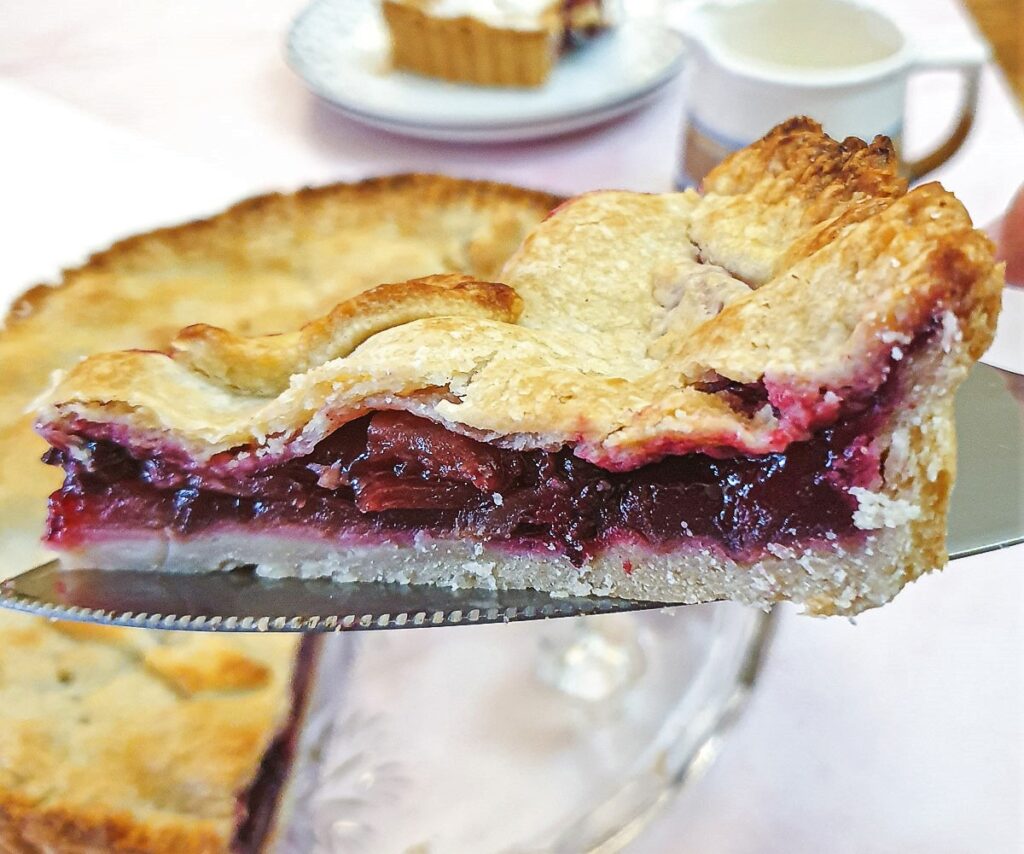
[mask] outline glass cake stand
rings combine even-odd
[[[424,854],[578,852],[615,852],[631,840],[672,793],[699,774],[715,756],[721,734],[736,717],[755,680],[771,632],[772,616],[728,602],[700,606],[505,625],[327,636],[331,654],[346,661],[330,734],[314,748],[321,753],[319,775],[300,822],[313,829],[314,850],[323,854]],[[284,843],[279,850],[294,854],[309,847]]]
[[[773,616],[729,603],[558,620],[407,632],[370,632],[325,637],[331,652],[345,662],[337,669],[341,711],[334,711],[330,734],[315,745],[319,767],[302,820],[307,842],[280,849],[287,852],[402,854],[575,854],[618,851],[636,836],[656,811],[707,767],[754,684],[772,631]],[[1021,421],[1024,380],[979,365],[959,394],[960,473],[950,520],[950,554],[955,558],[1019,542],[1024,536],[1024,432]]]

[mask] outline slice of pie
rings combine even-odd
[[[313,774],[313,745],[331,720],[331,690],[339,686],[334,646],[320,648],[291,636],[231,636],[114,629],[42,620],[3,610],[0,614],[0,851],[93,854],[257,852],[276,839],[280,851],[312,851],[301,809]],[[38,286],[15,303],[0,332],[0,578],[49,559],[39,542],[49,494],[60,485],[59,472],[38,461],[47,446],[33,430],[28,406],[46,387],[52,372],[109,347],[164,348],[180,326],[203,319],[249,334],[307,322],[378,282],[449,270],[492,278],[525,235],[559,200],[551,195],[495,184],[431,176],[400,176],[250,199],[214,218],[127,239],[63,275],[59,287]]]
[[[69,565],[196,572],[253,564],[269,575],[533,588],[686,603],[727,597],[764,606],[789,598],[814,613],[852,613],[886,602],[908,581],[943,564],[946,510],[954,473],[953,392],[991,338],[1003,278],[987,241],[955,198],[935,183],[906,192],[888,139],[832,141],[811,121],[797,118],[779,127],[708,174],[703,195],[594,192],[569,201],[529,234],[495,283],[453,274],[378,286],[295,332],[249,338],[204,325],[184,329],[166,352],[126,351],[88,358],[61,378],[40,409],[39,429],[53,447],[46,460],[65,469],[64,486],[52,495],[46,540]]]

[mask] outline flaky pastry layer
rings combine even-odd
[[[382,306],[363,294],[359,313],[344,302],[333,314],[342,318],[316,346],[298,334],[246,340],[207,327],[185,331],[168,353],[131,351],[94,356],[72,369],[48,396],[39,419],[51,428],[76,419],[121,425],[142,442],[168,443],[200,462],[232,448],[273,456],[287,446],[308,449],[346,419],[372,408],[408,409],[459,431],[517,448],[575,446],[582,457],[609,468],[630,469],[670,452],[733,450],[749,453],[776,452],[834,418],[845,397],[880,385],[894,348],[907,346],[925,326],[947,314],[962,338],[948,358],[966,365],[987,348],[998,307],[999,278],[987,239],[974,229],[961,203],[935,183],[904,194],[887,143],[833,142],[805,119],[782,126],[711,173],[705,195],[592,192],[567,203],[531,232],[499,277],[523,302],[519,321],[450,309],[423,310],[433,283],[410,281]],[[708,387],[721,381],[764,384],[774,411],[743,412]],[[299,368],[280,392],[283,372],[276,358]],[[771,277],[748,268],[747,244]],[[365,338],[349,334],[356,322],[379,331]],[[482,282],[473,285],[481,293],[506,291]],[[744,235],[729,251],[728,234]],[[383,329],[389,315],[401,320]]]

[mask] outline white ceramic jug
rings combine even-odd
[[[918,43],[878,8],[850,0],[709,0],[687,8],[675,21],[690,47],[689,81],[678,184],[692,187],[727,154],[756,140],[774,125],[794,115],[807,115],[819,120],[830,135],[840,139],[852,135],[868,139],[883,133],[899,145],[903,129],[906,83],[911,72],[927,69],[955,69],[963,76],[963,93],[959,116],[952,134],[928,155],[904,164],[905,175],[915,179],[941,164],[961,146],[972,125],[977,99],[980,71],[989,54],[988,45],[975,36],[943,49]]]

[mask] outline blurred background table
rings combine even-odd
[[[54,0],[6,0],[0,38],[0,85],[5,112],[2,171],[6,203],[0,209],[0,229],[20,238],[0,262],[6,294],[45,277],[119,235],[215,209],[245,193],[408,170],[493,178],[566,193],[602,186],[664,191],[672,183],[684,89],[681,81],[640,113],[592,131],[528,145],[453,146],[400,139],[355,125],[309,95],[283,63],[283,32],[302,3],[295,0],[206,0],[64,3]],[[1024,675],[1022,626],[1024,548],[960,561],[943,575],[924,578],[887,607],[851,622],[802,619],[787,609],[755,699],[710,774],[643,835],[632,849],[637,854],[792,854],[796,852],[977,852],[1007,854],[1024,850]],[[95,155],[96,168],[78,179],[59,163],[77,144],[74,136],[35,121],[34,92],[70,104],[80,120],[108,125],[195,164],[196,175],[207,176],[203,192],[103,199],[104,171],[140,167],[145,161]],[[959,195],[982,225],[997,217],[1024,176],[1024,128],[1008,82],[994,67],[985,73],[977,126],[961,153],[935,175]],[[1024,53],[1024,1],[971,0],[1020,86]],[[910,94],[909,150],[941,129],[954,109],[946,78],[916,79]],[[892,0],[886,7],[922,33],[945,38],[967,24],[966,11],[952,0]]]

